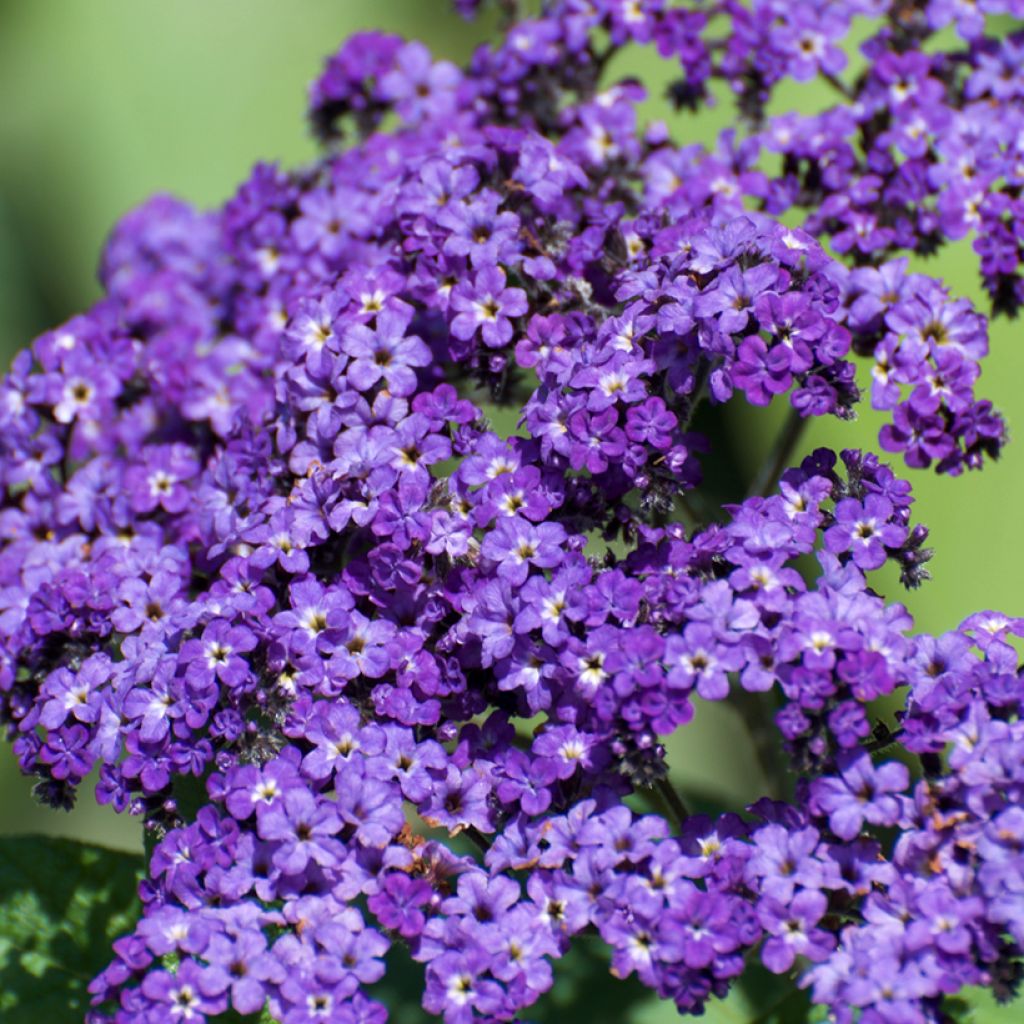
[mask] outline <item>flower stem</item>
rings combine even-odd
[[[733,690],[729,703],[741,717],[753,747],[753,751],[769,795],[776,799],[785,799],[793,783],[781,746],[781,736],[774,722],[774,707],[772,703],[773,690],[765,693],[745,691],[737,687]]]
[[[490,841],[473,826],[469,826],[464,830],[464,834],[485,854],[490,850]]]
[[[904,730],[901,727],[891,732],[888,727],[881,723],[879,723],[874,732],[872,741],[862,744],[862,749],[868,753],[872,753],[884,750],[898,742],[903,735]]]
[[[807,419],[796,409],[790,406],[784,426],[777,438],[771,456],[762,466],[749,488],[747,498],[757,495],[766,496],[775,490],[783,473],[788,466],[805,429]]]
[[[820,73],[823,79],[838,92],[849,102],[854,102],[856,98],[855,92],[835,75],[821,69]]]
[[[661,797],[676,819],[677,828],[681,829],[690,816],[688,808],[676,790],[666,776],[657,780],[655,786]]]

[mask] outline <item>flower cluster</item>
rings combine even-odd
[[[143,817],[154,841],[140,922],[94,985],[94,1023],[189,1021],[266,1009],[281,1023],[383,1021],[387,1011],[372,995],[393,946],[425,967],[424,1007],[451,1022],[513,1020],[553,985],[555,965],[581,934],[602,938],[616,976],[632,975],[687,1013],[724,994],[754,953],[771,972],[794,975],[843,1022],[940,1022],[944,998],[970,983],[1013,993],[1024,943],[1024,727],[1013,637],[1024,621],[984,613],[944,637],[913,636],[907,610],[878,596],[866,575],[891,562],[909,587],[926,579],[927,529],[912,522],[910,487],[871,453],[817,451],[789,469],[801,424],[814,415],[851,418],[860,399],[855,358],[872,361],[871,403],[890,414],[879,443],[911,465],[955,474],[999,453],[1005,425],[974,388],[987,347],[986,319],[898,254],[956,234],[942,211],[962,206],[945,154],[929,144],[884,162],[917,107],[948,114],[974,139],[979,118],[1007,133],[1021,116],[1002,50],[958,13],[969,55],[925,56],[919,46],[956,5],[882,2],[667,6],[655,0],[559,0],[459,68],[398,37],[364,33],[344,45],[311,88],[312,123],[331,148],[317,166],[292,173],[261,164],[222,209],[206,214],[160,196],[121,221],[102,258],[103,300],[20,353],[0,390],[0,709],[21,765],[50,804],[67,807],[90,770],[99,769],[98,800]],[[759,711],[791,773],[742,814],[692,815],[670,786],[663,738],[691,722],[697,702],[731,700]],[[609,55],[628,43],[653,43],[685,73],[672,92],[681,105],[699,103],[712,77],[732,81],[752,135],[725,134],[713,151],[673,144],[664,126],[637,127],[638,85],[601,81]],[[755,493],[700,520],[703,459],[717,454],[698,413],[739,397],[755,406],[788,399],[786,440]],[[762,120],[768,89],[784,76],[841,80],[841,38],[853,14],[884,18],[855,98],[817,119]],[[482,408],[485,395],[519,413],[515,432],[496,430]],[[816,208],[801,230],[773,219],[794,203]],[[784,152],[781,178],[757,169],[760,150]],[[918,62],[920,97],[898,92]],[[1005,148],[978,141],[986,160],[1007,160]]]
[[[973,233],[984,281],[997,310],[1014,313],[1024,299],[1018,240],[1024,151],[1021,144],[1022,36],[1018,33],[994,38],[986,34],[985,14],[1024,15],[1024,6],[1014,0],[981,4],[936,1],[926,4],[871,4],[889,8],[886,25],[861,46],[868,65],[852,87],[829,78],[841,95],[841,105],[812,116],[785,115],[767,118],[757,138],[767,153],[782,155],[783,173],[773,176],[767,192],[767,207],[777,212],[795,206],[808,209],[807,229],[830,237],[834,248],[859,260],[902,249],[928,253],[948,241]],[[840,70],[823,39],[838,25],[834,4],[800,5],[820,12],[807,18],[798,46],[813,46],[813,58],[804,65],[780,64],[780,40],[792,26],[793,16],[772,0],[757,4],[763,18],[750,26],[752,49],[739,52],[727,70],[762,102],[778,74],[823,74]],[[959,37],[958,45],[935,52],[923,50],[927,39],[952,23]]]

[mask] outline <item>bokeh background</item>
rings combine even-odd
[[[358,28],[382,28],[423,39],[438,55],[462,60],[494,25],[486,18],[469,26],[454,15],[447,0],[34,0],[0,0],[0,349],[0,364],[38,333],[86,307],[99,295],[94,271],[105,236],[118,216],[155,191],[169,191],[203,207],[226,200],[253,162],[265,158],[296,166],[316,155],[303,116],[306,85],[342,38]],[[1024,615],[1022,520],[1024,443],[1010,445],[1001,462],[954,481],[914,471],[918,518],[932,528],[934,580],[906,595],[891,576],[882,578],[886,594],[906,602],[922,631],[943,631],[981,607]],[[682,788],[708,789],[735,807],[758,795],[755,761],[741,724],[727,708],[707,708],[671,754]],[[124,849],[141,848],[139,824],[95,807],[87,797],[69,814],[36,807],[7,750],[0,748],[0,833],[42,832],[69,835]],[[993,353],[986,363],[979,391],[1003,410],[1013,430],[1024,422],[1024,354],[1017,324],[1000,319],[991,328]],[[698,116],[673,114],[661,98],[668,75],[651,54],[638,51],[620,58],[610,72],[637,75],[651,87],[646,113],[669,120],[676,138],[709,141],[731,116],[728,100]],[[740,413],[729,421],[733,454],[750,474],[770,442],[778,411]],[[986,308],[970,243],[966,241],[919,265]],[[876,447],[879,419],[866,410],[855,424],[816,422],[806,444]],[[812,110],[831,99],[813,84],[788,87],[774,107]]]

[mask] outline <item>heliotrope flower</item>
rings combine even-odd
[[[865,400],[881,413],[880,447],[953,476],[1000,454],[1006,427],[980,389],[987,319],[942,283],[910,269],[910,258],[971,233],[994,310],[1012,314],[1024,300],[1019,248],[1022,163],[1018,32],[991,39],[989,14],[1021,14],[1018,3],[733,3],[716,12],[659,2],[555,0],[458,67],[397,36],[363,32],[341,47],[309,90],[315,133],[335,145],[304,171],[259,165],[223,208],[203,214],[164,196],[142,205],[115,228],[101,264],[104,299],[19,354],[0,390],[0,703],[14,753],[46,802],[66,807],[94,769],[99,800],[143,817],[153,838],[140,921],[93,986],[92,1022],[190,1021],[263,1011],[283,1024],[385,1020],[372,988],[400,957],[422,964],[424,1008],[451,1022],[521,1019],[558,980],[560,959],[581,943],[604,942],[614,975],[631,976],[688,1014],[727,992],[751,960],[800,982],[841,1021],[939,1020],[961,986],[985,984],[1009,995],[1021,971],[1023,796],[1019,617],[980,612],[941,637],[916,634],[906,607],[882,597],[876,571],[889,563],[908,587],[927,579],[927,528],[913,520],[910,486],[869,452],[800,451],[802,429],[816,415],[851,419]],[[696,816],[673,787],[665,737],[700,725],[707,700],[734,706],[751,726],[769,798]],[[671,67],[669,94],[680,109],[705,103],[711,80],[727,80],[742,117],[710,146],[677,143],[667,124],[641,124],[640,84],[611,80],[618,48],[650,43]],[[732,472],[716,405],[788,405],[777,448],[749,483]],[[772,90],[787,77],[828,91],[817,113],[773,113]],[[863,31],[863,72],[852,77],[840,42],[853,22]],[[950,24],[966,42],[951,49],[936,31]]]

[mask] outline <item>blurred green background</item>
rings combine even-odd
[[[487,34],[491,22],[463,23],[444,0],[62,0],[0,0],[0,263],[0,357],[4,363],[37,333],[87,306],[99,294],[94,271],[104,238],[118,216],[155,191],[171,191],[199,205],[215,205],[228,197],[256,159],[274,159],[293,166],[316,155],[303,118],[306,85],[344,36],[359,28],[382,28],[421,38],[439,55],[460,60]],[[956,480],[912,473],[918,497],[917,518],[932,528],[934,579],[918,592],[902,595],[893,577],[883,577],[886,593],[907,603],[922,630],[942,632],[979,608],[995,607],[1024,615],[1018,580],[1024,561],[1018,530],[1024,489],[1024,447],[1011,444],[1000,463]],[[674,768],[684,788],[705,789],[710,774],[718,794],[733,805],[756,796],[756,766],[740,722],[725,708],[702,710],[700,728],[688,728],[673,752]],[[126,849],[140,848],[138,824],[92,806],[89,796],[69,815],[37,808],[6,751],[0,753],[0,833],[41,832],[71,835]],[[979,391],[1004,411],[1012,428],[1024,419],[1024,350],[1016,340],[1017,324],[1001,320],[992,327],[993,352],[986,364]],[[698,117],[671,114],[660,96],[669,75],[649,54],[640,52],[617,59],[612,72],[639,75],[652,86],[646,112],[670,120],[675,138],[708,140],[730,117],[729,103]],[[779,411],[742,412],[731,420],[734,446],[750,473],[768,446]],[[921,266],[985,307],[970,243],[962,243]],[[816,422],[806,444],[875,447],[879,418],[866,410],[856,424]],[[774,106],[812,109],[832,98],[816,84],[789,87]]]

